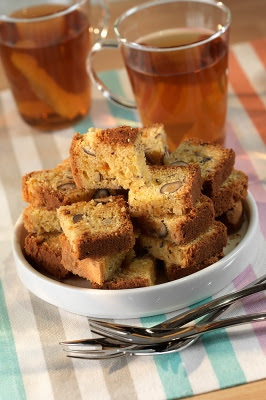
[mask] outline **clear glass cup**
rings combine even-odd
[[[228,55],[229,37],[229,30],[231,19],[230,11],[223,3],[210,0],[165,0],[141,4],[125,12],[116,21],[114,27],[117,40],[103,40],[93,46],[90,55],[90,74],[93,81],[102,92],[105,97],[125,107],[132,108],[137,108],[143,125],[147,125],[158,122],[164,124],[171,151],[185,138],[194,137],[223,144],[225,136],[225,125],[227,102]],[[93,59],[96,53],[103,50],[118,47],[121,51],[135,98],[134,102],[112,93],[99,78],[93,66]]]
[[[91,86],[87,68],[87,57],[92,44],[94,31],[105,37],[108,17],[108,11],[106,5],[103,1],[99,2],[104,9],[104,15],[99,22],[99,28],[94,29],[96,21],[92,21],[92,12],[89,0],[65,0],[61,1],[27,0],[16,1],[12,0],[2,0],[0,6],[0,54],[7,78],[21,116],[28,124],[40,129],[49,130],[66,127],[72,124],[87,114],[91,103]]]

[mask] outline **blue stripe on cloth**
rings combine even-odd
[[[109,70],[111,71],[101,72],[99,75],[108,88],[114,93],[121,96],[126,96],[124,91],[123,86],[119,77],[119,72],[114,70]],[[110,101],[107,101],[107,104],[113,117],[125,120],[124,124],[128,121],[127,125],[132,125],[132,122],[138,122],[135,112],[129,109],[124,108]]]
[[[221,389],[227,387],[233,386],[241,384],[246,383],[246,379],[243,371],[239,363],[236,355],[226,330],[227,329],[223,328],[218,331],[207,333],[202,336],[201,340],[209,359],[215,374],[219,383]],[[213,299],[210,297],[199,303],[190,306],[191,310],[192,309]]]
[[[164,388],[166,399],[175,399],[189,396],[194,395],[185,369],[181,358],[179,353],[172,353],[174,354],[155,356],[154,360],[162,383]],[[157,315],[159,316],[141,318],[141,321],[144,326],[151,326],[159,323],[165,321],[166,318],[165,315]]]
[[[0,283],[0,379],[0,399],[3,400],[21,400],[26,399],[26,397],[22,377],[20,370],[18,361],[16,351],[12,330],[6,306],[4,294],[1,282]]]
[[[87,129],[94,126],[91,118],[90,115],[87,115],[86,117],[75,124],[74,127],[75,132],[84,133],[85,133],[89,130]]]

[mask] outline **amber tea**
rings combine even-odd
[[[136,101],[137,106],[143,125],[159,122],[164,124],[168,138],[171,151],[184,139],[190,137],[197,137],[204,140],[208,140],[223,144],[224,138],[224,126],[226,114],[227,98],[227,66],[228,50],[227,45],[221,37],[201,43],[204,39],[208,39],[214,32],[204,29],[194,29],[186,28],[182,29],[170,29],[139,38],[136,43],[146,46],[171,50],[159,52],[151,49],[144,51],[132,48],[124,55],[124,59]],[[182,45],[192,45],[183,48]]]
[[[27,18],[27,22],[0,22],[0,52],[7,76],[20,113],[23,119],[31,125],[39,128],[48,129],[69,125],[86,114],[90,105],[90,85],[86,67],[86,62],[90,46],[89,27],[88,15],[78,9],[59,14],[51,19],[46,17],[64,10],[67,7],[57,4],[44,4],[17,11],[10,16],[17,18]],[[35,21],[35,17],[45,17],[41,20]]]

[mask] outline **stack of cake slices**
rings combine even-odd
[[[70,148],[70,157],[53,169],[31,172],[22,178],[22,197],[29,204],[23,212],[24,225],[28,233],[25,242],[25,254],[33,266],[60,279],[72,274],[89,280],[92,288],[119,289],[155,285],[163,270],[166,280],[174,280],[197,271],[212,264],[222,257],[227,241],[226,225],[232,230],[238,229],[242,222],[242,200],[247,196],[247,178],[245,174],[233,169],[235,158],[233,150],[209,143],[204,143],[194,139],[183,142],[173,153],[169,154],[163,124],[157,124],[141,128],[133,128],[126,126],[109,129],[90,128],[86,134],[74,134]]]

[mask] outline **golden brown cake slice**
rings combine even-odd
[[[149,236],[140,235],[139,242],[142,247],[147,250],[148,253],[170,265],[174,264],[180,266],[180,268],[192,267],[193,266],[201,263],[213,257],[214,255],[222,253],[227,241],[226,227],[220,222],[215,221],[209,228],[208,230],[187,244],[182,245],[178,245],[167,240],[148,237]]]
[[[209,259],[206,260],[199,264],[193,266],[189,266],[185,268],[183,268],[179,265],[175,264],[167,264],[166,262],[164,266],[166,275],[169,281],[179,279],[192,274],[201,270],[213,264],[223,257],[223,253],[215,255]]]
[[[22,196],[23,200],[32,204],[33,206],[38,207],[44,206],[49,210],[53,210],[62,205],[65,205],[80,201],[86,200],[87,201],[91,199],[95,191],[96,190],[86,190],[77,188],[70,167],[70,160],[66,158],[63,162],[53,169],[36,171],[26,174],[22,179]]]
[[[113,189],[120,188],[128,189],[133,181],[138,180],[143,183],[149,179],[149,171],[146,162],[144,147],[142,143],[140,129],[126,126],[103,130],[99,129],[90,128],[86,134],[75,134],[72,140],[70,151],[72,169],[75,181],[78,187],[82,188],[109,188]]]
[[[185,215],[165,214],[160,217],[156,217],[145,213],[134,219],[133,221],[140,229],[143,234],[152,237],[163,238],[178,244],[183,244],[192,240],[209,228],[214,219],[214,208],[211,199],[206,196],[201,195],[194,208],[190,212]]]
[[[101,286],[93,284],[92,285],[93,288],[108,289],[126,289],[144,287],[151,286],[155,285],[156,277],[156,261],[152,256],[146,255],[141,257],[137,257],[130,263],[121,268],[118,272],[116,272],[112,280],[106,281]]]
[[[215,216],[217,217],[234,207],[237,202],[241,200],[245,199],[248,193],[248,177],[241,171],[237,170],[233,170],[232,172],[222,185],[216,195],[212,196],[211,199],[213,201],[215,212]]]
[[[205,195],[210,196],[214,195],[219,189],[221,185],[226,179],[232,171],[235,160],[235,152],[231,149],[227,149],[217,144],[209,142],[204,142],[197,139],[188,139],[181,143],[179,147],[174,152],[170,154],[169,159],[165,158],[165,164],[170,165],[196,164],[200,167],[203,184],[202,188]]]
[[[141,128],[141,140],[144,146],[145,155],[146,157],[147,163],[154,165],[163,165],[163,161],[165,156],[169,156],[168,146],[167,142],[166,135],[163,124],[156,123],[156,124],[151,125]]]
[[[244,220],[244,214],[243,205],[241,199],[234,204],[234,206],[223,214],[218,217],[217,220],[221,221],[227,228],[227,230],[228,234],[232,234],[238,231],[241,227]]]
[[[120,267],[122,263],[126,256],[127,252],[126,251],[119,253],[114,254],[103,257],[87,258],[80,260],[76,257],[72,250],[70,245],[65,235],[61,233],[60,240],[62,248],[62,263],[66,270],[70,271],[74,274],[89,280],[93,283],[100,285],[104,284],[104,281],[112,279],[115,273]]]
[[[88,202],[81,202],[66,206],[60,207],[57,211],[61,226],[63,231],[70,243],[72,251],[77,258],[82,259],[90,257],[101,257],[130,250],[134,246],[135,240],[132,223],[129,214],[127,205],[123,197],[119,196],[111,196],[102,202],[92,200]]]
[[[26,236],[25,240],[24,251],[25,249],[26,258],[32,266],[33,266],[41,272],[45,271],[57,278],[62,278],[66,276],[68,272],[64,267],[61,261],[61,246],[59,238],[60,233],[47,233],[39,235],[35,233],[31,233]]]
[[[141,185],[137,182],[132,183],[128,195],[128,201],[131,216],[137,217],[147,213],[152,215],[161,217],[167,213],[172,213],[178,215],[186,213],[195,206],[201,192],[201,187],[200,170],[198,166],[149,166],[151,178],[145,185]]]
[[[29,205],[24,209],[23,214],[23,220],[25,229],[29,232],[33,232],[39,234],[47,232],[61,232],[61,228],[57,214],[56,210],[49,210],[45,207],[36,207]]]

